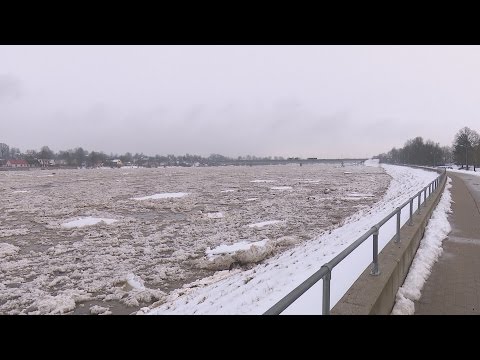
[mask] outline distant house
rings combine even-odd
[[[29,167],[29,164],[24,160],[8,160],[6,164],[6,167],[13,167],[17,168],[17,167],[21,168],[25,167]]]
[[[51,159],[38,159],[38,162],[42,167],[55,166],[55,160]]]
[[[119,167],[123,166],[123,164],[121,160],[119,159],[115,159],[111,161],[112,165],[118,167]]]

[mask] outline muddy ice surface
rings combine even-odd
[[[154,302],[162,301],[170,291],[221,270],[249,268],[271,256],[341,225],[345,218],[362,208],[369,207],[379,200],[388,186],[390,178],[382,168],[360,166],[308,165],[280,165],[274,166],[191,168],[73,170],[0,172],[0,314],[129,314]],[[245,248],[249,243],[262,244],[236,253],[229,252],[222,255],[218,249]]]

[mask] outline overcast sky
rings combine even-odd
[[[480,132],[480,46],[230,46],[0,46],[0,141],[19,148],[23,151],[47,145],[55,151],[77,147],[109,153],[140,152],[147,154],[209,154],[318,157],[323,158],[372,156],[403,145],[406,140],[418,136],[431,139],[443,145],[450,145],[456,132],[465,125]]]

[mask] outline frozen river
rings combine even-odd
[[[360,210],[368,209],[384,195],[391,178],[382,167],[323,165],[278,165],[272,166],[192,168],[72,170],[0,172],[0,314],[49,314],[53,313],[82,314],[127,314],[154,303],[161,304],[173,290],[210,276],[219,270],[243,271],[340,226],[345,219]]]

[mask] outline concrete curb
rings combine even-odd
[[[334,307],[331,311],[331,315],[385,315],[390,314],[395,302],[396,293],[405,280],[414,257],[425,232],[425,228],[432,213],[439,201],[445,187],[447,176],[445,176],[437,190],[426,202],[426,207],[421,207],[421,215],[413,215],[413,226],[406,224],[400,229],[400,243],[395,243],[392,238],[379,255],[379,263],[380,275],[376,276],[370,275],[370,264]]]

